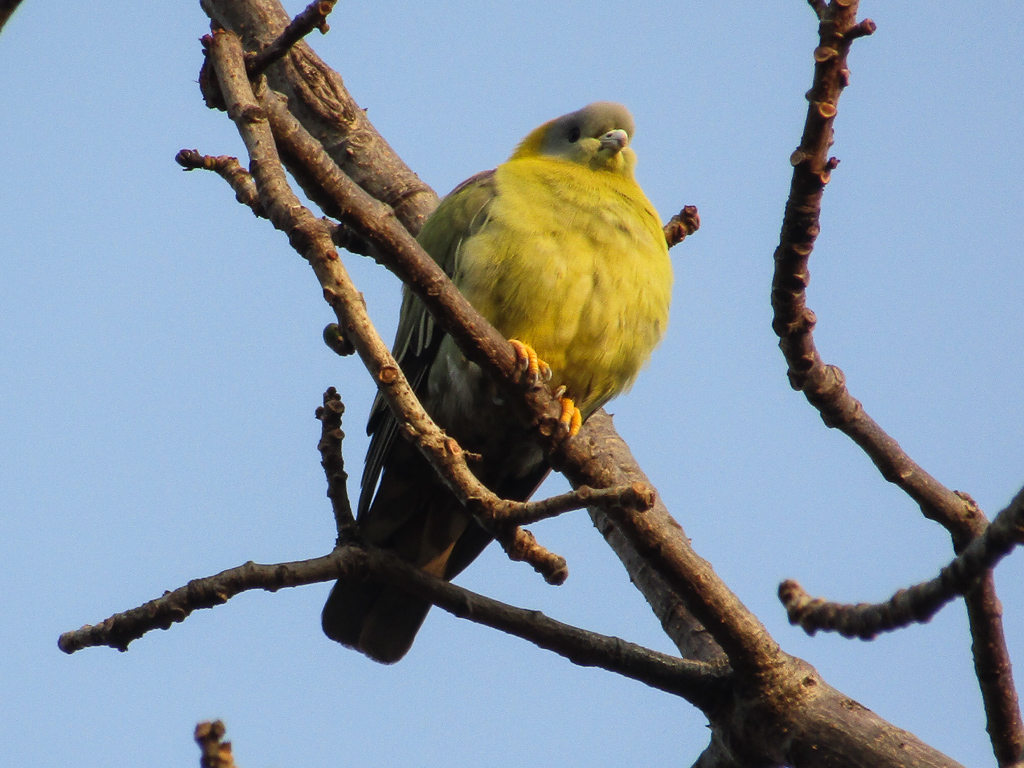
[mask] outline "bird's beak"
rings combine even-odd
[[[618,153],[628,145],[629,138],[627,132],[621,129],[615,129],[603,135],[600,139],[600,144],[601,150],[610,150],[614,153]]]

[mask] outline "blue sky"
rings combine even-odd
[[[205,109],[196,86],[206,21],[197,4],[65,3],[59,10],[28,0],[0,36],[0,318],[0,553],[4,569],[0,744],[11,765],[195,765],[191,729],[200,718],[225,718],[241,766],[556,764],[570,766],[688,763],[707,743],[705,720],[686,703],[433,611],[407,660],[385,669],[331,643],[319,633],[319,612],[329,586],[246,595],[135,642],[127,654],[95,648],[67,658],[55,648],[57,635],[246,560],[271,562],[323,555],[334,543],[313,413],[326,386],[336,385],[348,405],[346,453],[351,474],[359,475],[371,384],[354,359],[337,359],[319,340],[331,314],[309,269],[279,234],[238,205],[218,177],[181,171],[172,160],[179,148],[238,155],[242,144],[226,116]],[[610,405],[619,429],[700,552],[788,650],[814,664],[831,684],[967,765],[992,765],[961,603],[954,603],[930,623],[867,643],[804,635],[788,625],[774,594],[783,577],[839,601],[877,600],[936,573],[950,555],[948,537],[788,386],[768,303],[774,249],[811,79],[817,24],[806,3],[744,4],[650,4],[624,12],[622,3],[562,3],[339,4],[329,35],[310,39],[397,151],[442,195],[475,171],[495,166],[535,125],[597,99],[621,100],[637,118],[638,177],[665,220],[686,203],[699,206],[703,229],[673,252],[676,282],[669,335],[631,393]],[[879,32],[855,45],[832,152],[842,160],[828,189],[809,295],[823,358],[845,370],[852,393],[924,468],[996,514],[1024,482],[1024,268],[1021,256],[1024,5],[997,0],[981,5],[862,3]],[[583,512],[534,526],[540,540],[569,559],[570,581],[557,589],[490,549],[459,581],[469,587],[583,626],[670,651],[656,621]],[[393,335],[399,288],[383,268],[351,256],[348,265],[386,339]],[[997,572],[1011,652],[1024,664],[1024,558],[1017,552]]]

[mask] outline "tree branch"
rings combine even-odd
[[[846,60],[853,40],[872,33],[876,27],[869,19],[856,23],[857,2],[835,2],[827,6],[820,0],[810,0],[820,20],[820,43],[815,52],[815,78],[807,97],[810,102],[801,143],[791,157],[794,172],[775,261],[776,267],[772,287],[773,325],[789,368],[788,373],[792,387],[803,392],[828,426],[840,429],[863,449],[887,481],[896,484],[918,503],[925,517],[937,521],[951,533],[956,551],[960,551],[985,529],[986,517],[968,495],[950,490],[920,467],[867,413],[846,387],[844,374],[838,367],[824,363],[814,344],[812,332],[818,319],[806,304],[806,288],[809,282],[808,262],[820,229],[820,210],[824,189],[839,161],[828,156],[839,97],[850,79]],[[987,712],[999,722],[1010,724],[1004,732],[1010,734],[1002,744],[993,739],[996,754],[1007,754],[1024,741],[1024,727],[1016,697],[1001,622],[1001,612],[992,583],[966,595],[977,672],[1000,677],[998,684],[981,684]]]
[[[578,665],[599,667],[687,699],[701,708],[711,707],[722,695],[726,672],[722,667],[680,659],[617,638],[588,631],[550,619],[541,612],[515,607],[470,591],[424,573],[389,552],[371,547],[343,545],[324,557],[295,562],[262,565],[250,562],[209,577],[201,578],[138,607],[112,616],[96,626],[89,625],[62,635],[57,645],[67,654],[89,647],[108,646],[125,652],[129,644],[153,629],[165,629],[186,619],[194,610],[215,607],[246,591],[257,589],[270,591],[345,578],[364,578],[390,583],[418,595],[458,617],[504,631],[564,657]]]
[[[317,57],[303,40],[291,47],[285,57],[269,66],[266,73],[270,87],[287,98],[289,107],[302,125],[319,141],[342,170],[371,196],[391,207],[404,226],[415,235],[437,204],[437,195],[413,173],[376,130],[348,92],[340,76]],[[247,50],[261,50],[281,35],[291,20],[277,0],[201,0],[202,8],[217,24],[238,34]]]
[[[319,29],[322,35],[330,31],[326,19],[332,10],[337,0],[314,0],[287,25],[280,35],[259,51],[246,57],[246,68],[250,78],[254,78],[263,73],[273,63],[281,59],[296,43],[315,29]]]
[[[823,191],[839,161],[827,155],[833,141],[833,126],[841,93],[850,80],[846,59],[853,40],[874,30],[869,20],[858,26],[852,10],[858,3],[852,3],[843,14],[832,16],[820,24],[820,44],[815,50],[815,78],[807,97],[810,103],[800,145],[790,157],[794,170],[778,248],[775,253],[775,271],[772,287],[773,325],[789,368],[788,375],[792,388],[802,391],[830,428],[838,428],[854,440],[874,462],[886,480],[897,485],[917,501],[926,517],[944,524],[960,541],[966,542],[978,532],[974,511],[959,497],[918,466],[867,413],[846,387],[844,374],[838,367],[824,363],[814,344],[813,330],[818,318],[806,305],[806,288],[809,282],[808,262],[820,229],[820,214]]]
[[[681,242],[687,237],[693,234],[699,229],[700,223],[697,207],[690,205],[683,208],[679,213],[674,215],[664,227],[666,242],[670,249]]]
[[[820,630],[837,632],[845,637],[871,640],[880,633],[931,620],[944,605],[978,586],[978,581],[1017,545],[1024,544],[1024,490],[1004,509],[981,536],[977,538],[934,579],[897,591],[886,603],[847,605],[810,597],[795,580],[786,580],[779,586],[779,596],[785,607],[791,624],[798,625],[811,635]]]
[[[175,157],[175,161],[186,171],[201,169],[215,172],[231,186],[235,193],[238,202],[251,208],[255,215],[262,218],[268,218],[259,200],[258,191],[250,173],[241,166],[237,158],[225,155],[217,156],[202,155],[195,149],[181,149]]]
[[[501,501],[497,508],[491,511],[494,516],[505,524],[525,525],[558,516],[566,512],[587,507],[604,508],[620,506],[629,507],[639,513],[649,510],[655,504],[655,492],[653,488],[635,482],[634,485],[597,489],[584,485],[569,492],[539,501],[527,502]]]

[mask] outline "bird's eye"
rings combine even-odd
[[[570,130],[568,134],[568,139],[570,143],[574,143],[580,139],[581,135],[581,129],[577,126],[573,126]]]

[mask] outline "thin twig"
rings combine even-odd
[[[837,160],[828,157],[839,98],[850,77],[846,58],[855,35],[848,34],[855,29],[866,35],[874,25],[859,24],[847,8],[820,25],[820,44],[815,50],[815,81],[807,96],[810,103],[800,146],[790,157],[794,170],[780,241],[775,254],[775,271],[772,287],[773,325],[789,367],[788,375],[792,387],[803,392],[810,403],[818,409],[826,426],[842,430],[868,454],[885,479],[899,486],[919,504],[925,516],[940,522],[964,544],[978,532],[974,513],[964,501],[917,465],[864,410],[846,387],[844,373],[836,366],[825,364],[815,346],[812,332],[817,319],[806,303],[806,288],[809,281],[808,261],[820,230],[821,199]]]
[[[267,217],[259,201],[257,189],[250,173],[241,166],[237,158],[228,155],[218,156],[201,155],[196,149],[181,149],[175,157],[175,161],[187,171],[201,169],[215,172],[231,186],[235,193],[237,201],[251,208],[254,214],[262,218]]]
[[[785,606],[791,623],[799,626],[812,635],[819,630],[837,632],[845,637],[871,640],[879,634],[917,623],[928,622],[947,603],[977,587],[979,579],[1015,547],[1024,543],[1024,489],[988,527],[983,535],[977,538],[933,579],[896,592],[888,601],[880,603],[848,605],[811,597],[793,580],[783,581],[779,588],[779,597]]]
[[[537,501],[520,502],[504,500],[494,509],[489,511],[500,524],[526,525],[561,515],[566,512],[592,506],[604,509],[613,506],[628,507],[642,513],[654,505],[655,493],[652,487],[637,483],[630,485],[601,489],[597,489],[584,485],[569,492]]]
[[[356,530],[356,525],[347,490],[348,476],[344,468],[342,445],[344,434],[341,428],[345,407],[334,387],[330,387],[324,392],[323,405],[316,410],[316,418],[322,422],[322,432],[318,447],[322,457],[321,463],[326,475],[328,483],[327,495],[331,501],[337,528],[339,542],[352,540]]]
[[[291,21],[278,37],[257,53],[246,56],[246,69],[251,79],[261,74],[272,64],[287,54],[297,42],[317,28],[324,35],[330,30],[326,20],[338,0],[314,0]]]

